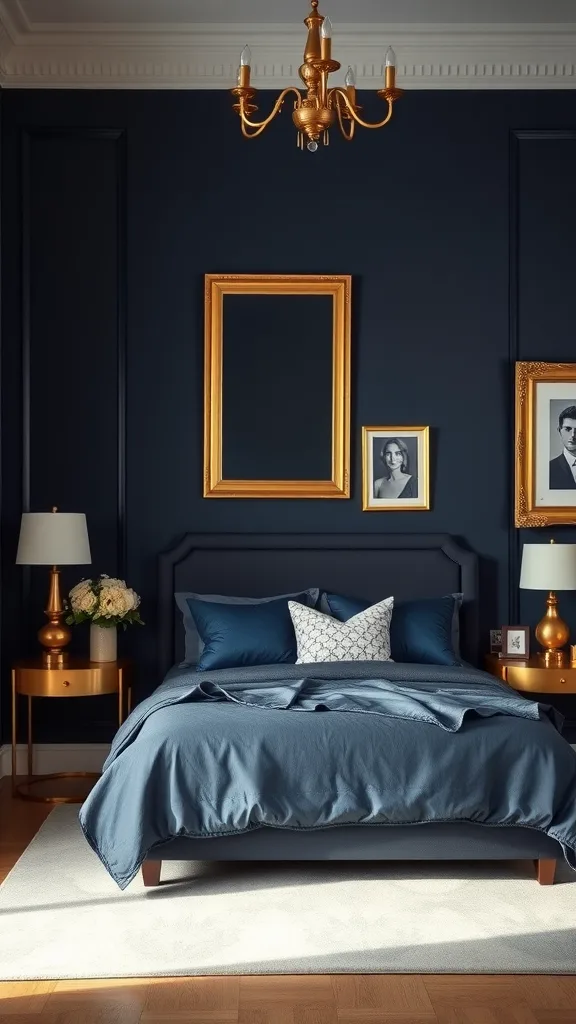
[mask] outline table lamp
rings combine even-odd
[[[548,592],[546,613],[537,626],[535,631],[536,637],[543,649],[542,653],[546,660],[561,659],[560,649],[567,644],[570,634],[568,625],[560,618],[558,611],[558,602],[555,591],[562,590],[576,590],[576,544],[565,543],[557,544],[552,539],[549,544],[524,544],[519,587],[525,589],[544,590]]]
[[[60,513],[55,506],[51,512],[26,512],[22,516],[16,564],[27,565],[51,565],[48,603],[45,611],[48,621],[38,632],[38,637],[44,648],[43,657],[44,664],[50,667],[56,667],[64,664],[68,655],[62,649],[69,643],[72,633],[63,620],[64,608],[60,594],[58,566],[88,564],[92,562],[85,514],[81,513]]]

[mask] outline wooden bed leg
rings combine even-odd
[[[557,861],[554,859],[541,858],[537,860],[537,879],[540,885],[550,885],[554,884],[554,880]]]
[[[147,860],[142,863],[142,876],[144,887],[151,887],[159,885],[160,879],[162,860]]]

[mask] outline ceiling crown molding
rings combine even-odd
[[[76,88],[230,89],[235,83],[239,53],[248,39],[253,53],[252,80],[257,87],[276,89],[297,82],[304,42],[303,33],[292,25],[96,25],[30,25],[23,16],[13,16],[19,7],[7,9],[6,0],[0,0],[0,84],[6,88]],[[336,54],[344,63],[341,79],[349,63],[356,70],[358,88],[375,88],[383,82],[383,52],[392,44],[398,55],[398,83],[404,88],[426,89],[576,89],[576,23],[561,25],[398,25],[339,26]]]
[[[4,71],[4,62],[7,56],[16,43],[22,26],[17,24],[15,20],[6,6],[4,0],[0,0],[0,84]]]

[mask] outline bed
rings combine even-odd
[[[183,658],[184,642],[182,622],[173,598],[176,591],[248,597],[290,593],[312,586],[338,593],[356,595],[374,603],[391,593],[399,600],[437,597],[461,592],[460,647],[463,659],[475,666],[479,658],[478,556],[447,535],[187,535],[159,557],[158,668],[160,679]],[[171,811],[141,847],[137,868],[141,863],[144,885],[154,886],[160,883],[162,861],[321,860],[350,860],[525,859],[535,862],[538,882],[552,884],[557,860],[572,854],[576,813],[563,797],[562,819],[554,828],[542,827],[537,816],[526,826],[478,820],[436,821],[374,824],[348,822],[324,827],[252,827],[220,834],[190,835]],[[105,850],[96,832],[106,804],[106,785],[111,773],[106,771],[80,813],[86,837],[122,888],[134,875],[134,865],[122,874],[110,862],[113,837]],[[546,722],[529,724],[540,745],[554,747],[562,784],[576,780],[576,757],[566,742]],[[145,780],[141,788],[141,817],[163,801],[162,794]],[[129,819],[127,797],[117,796],[109,820]],[[119,748],[114,755],[119,763],[126,757],[125,779],[115,787],[129,793],[131,777],[128,756]],[[376,728],[373,715],[347,717],[357,730]],[[226,715],[238,722],[248,709],[228,704]],[[167,701],[153,708],[158,735]],[[527,724],[517,718],[506,724],[510,735]],[[189,694],[171,699],[173,704],[188,708]],[[342,728],[343,715],[329,715],[330,721]],[[208,699],[207,713],[214,714],[213,691]],[[139,830],[139,819],[135,816],[129,829]],[[294,729],[294,714],[283,715]],[[547,750],[542,752],[542,765],[550,758]],[[133,743],[144,749],[144,740],[136,738]],[[488,688],[492,677],[481,675]],[[433,730],[435,743],[440,731]],[[318,716],[304,716],[310,722]]]

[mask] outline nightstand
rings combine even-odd
[[[571,664],[569,655],[565,655],[563,664],[548,667],[538,654],[526,660],[500,658],[496,655],[488,655],[485,659],[485,670],[504,681],[515,690],[542,694],[549,693],[560,693],[572,694],[576,693],[576,664]]]
[[[118,693],[118,725],[123,723],[126,697],[130,708],[131,690],[127,689],[128,663],[124,661],[97,663],[71,657],[64,666],[47,667],[40,657],[33,660],[18,662],[12,668],[12,783],[13,793],[21,798],[41,802],[60,803],[80,802],[84,797],[66,795],[60,796],[35,795],[22,789],[47,779],[68,778],[97,778],[99,773],[77,772],[61,772],[33,777],[32,699],[36,697],[59,698],[87,697]],[[25,783],[16,784],[17,752],[17,713],[19,696],[26,696],[28,700],[27,764],[28,776]]]

